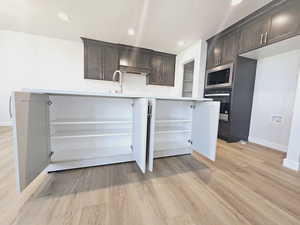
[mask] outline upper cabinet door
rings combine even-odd
[[[102,53],[103,51],[103,69],[102,67],[103,72],[103,76],[104,80],[108,81],[112,81],[114,72],[119,69],[119,50],[118,46],[110,45],[104,45],[103,48]]]
[[[267,17],[261,17],[244,25],[241,27],[240,40],[239,46],[240,48],[239,53],[244,53],[261,47],[266,45],[267,43],[266,36],[268,31],[269,25],[269,18]]]
[[[147,80],[147,84],[157,85],[168,86],[174,86],[175,78],[175,73],[176,57],[175,55],[157,52],[154,52],[151,58],[151,72],[148,77]]]
[[[118,45],[99,41],[82,38],[84,45],[84,75],[85,79],[103,80],[112,81],[112,76],[115,71],[119,69],[119,50]]]
[[[162,63],[163,65],[163,59],[161,55],[159,54],[153,54],[151,60],[151,73],[148,75],[147,80],[147,84],[155,85],[159,85],[162,81],[162,76],[163,68]]]
[[[210,69],[215,67],[221,65],[222,61],[223,40],[224,39],[218,38],[213,38],[215,39],[211,39],[208,44],[208,48],[207,53],[208,51],[207,60],[207,69]]]
[[[49,99],[48,95],[42,94],[33,94],[21,92],[15,92],[12,97],[12,107],[14,135],[14,146],[16,162],[17,187],[19,191],[23,191],[49,164],[50,160],[49,130]]]
[[[120,45],[119,49],[120,53],[120,66],[127,67],[139,68],[144,69],[151,69],[150,62],[152,54],[152,51],[150,50],[139,48],[134,47],[130,46]]]
[[[174,86],[175,78],[175,72],[176,56],[174,55],[165,55],[163,58],[163,70],[162,85],[167,86]]]
[[[270,30],[268,36],[268,43],[272,43],[283,40],[289,38],[298,34],[300,34],[300,1],[298,0],[293,0],[289,1],[285,4],[274,11],[271,15],[271,23]]]
[[[233,62],[237,54],[238,45],[237,40],[237,33],[235,32],[231,32],[222,38],[223,40],[222,58],[222,64],[226,64],[231,63]]]
[[[195,107],[193,111],[192,128],[192,147],[193,149],[209,159],[215,161],[216,156],[218,129],[219,120],[220,104],[219,102],[196,102]]]
[[[92,41],[84,39],[84,78],[87,79],[102,80],[104,79],[103,72],[103,51],[102,46],[96,43],[96,41]]]

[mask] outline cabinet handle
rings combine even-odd
[[[268,32],[266,32],[265,35],[264,44],[267,44],[268,34]]]
[[[11,120],[12,118],[12,105],[11,107],[12,103],[12,98],[10,95],[9,102],[9,114]]]
[[[260,45],[263,45],[263,42],[264,34],[261,34],[260,43]]]

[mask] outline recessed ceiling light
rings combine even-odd
[[[231,0],[231,5],[234,6],[239,4],[244,0]]]
[[[128,35],[132,36],[135,35],[135,30],[133,28],[129,28],[128,31]]]
[[[178,43],[178,46],[182,46],[186,43],[183,41],[178,41],[177,45]]]
[[[59,19],[63,21],[64,22],[70,22],[70,18],[69,17],[66,13],[62,12],[59,12],[57,15]]]

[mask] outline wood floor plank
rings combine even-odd
[[[191,156],[172,157],[155,160],[153,173],[142,174],[135,163],[128,163],[81,169],[48,174],[42,173],[21,195],[16,192],[14,161],[12,149],[12,134],[10,128],[0,129],[0,225],[150,225],[295,225],[300,225],[300,174],[282,167],[282,161],[286,154],[268,148],[253,144],[244,145],[240,143],[229,144],[223,141],[218,141],[217,162],[212,162],[196,153]]]

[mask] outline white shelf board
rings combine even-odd
[[[97,158],[105,157],[118,156],[132,154],[132,149],[128,146],[115,146],[113,147],[105,147],[81,149],[65,149],[53,150],[54,153],[51,158],[51,162],[55,162],[53,163],[65,161],[83,160]]]
[[[105,124],[132,124],[132,120],[69,120],[65,119],[67,120],[59,120],[51,121],[50,124],[53,125],[84,125],[84,124],[88,125]]]
[[[154,154],[154,158],[168,157],[172,156],[176,156],[190,154],[192,153],[192,149],[190,148],[176,148],[178,149],[173,149],[157,150],[155,148]]]
[[[155,123],[188,123],[192,122],[192,120],[186,119],[160,119],[155,121],[157,122]]]
[[[170,134],[175,133],[173,134],[178,133],[191,133],[191,130],[187,130],[181,129],[183,130],[178,130],[172,129],[174,130],[161,130],[155,131],[155,134]]]
[[[55,134],[51,136],[51,139],[61,139],[76,138],[80,138],[99,137],[120,136],[128,136],[132,134],[132,131],[128,129],[104,129],[100,130],[86,131],[79,130],[81,131],[59,131],[55,133]]]
[[[186,142],[182,141],[181,142],[177,141],[163,142],[156,142],[154,146],[154,149],[157,151],[172,149],[177,149],[190,148],[190,143],[189,145],[188,140],[184,141]]]

